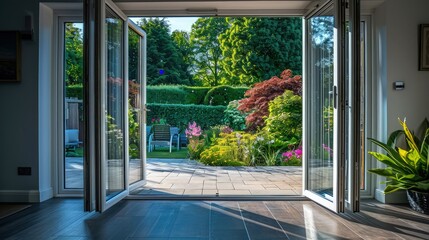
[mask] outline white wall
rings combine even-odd
[[[387,97],[388,101],[387,112],[387,118],[388,122],[387,127],[389,133],[401,127],[396,119],[406,117],[411,129],[415,129],[425,117],[429,117],[429,71],[418,71],[419,47],[419,24],[429,23],[429,1],[425,0],[410,0],[406,1],[400,0],[388,0],[387,5],[386,26],[387,24]],[[394,81],[405,81],[405,90],[401,91],[394,91],[392,86]]]
[[[401,128],[398,122],[398,118],[406,118],[408,124],[411,129],[415,129],[425,117],[429,117],[429,109],[428,105],[429,101],[429,71],[418,71],[419,31],[419,24],[429,23],[429,1],[425,0],[387,0],[381,6],[377,8],[374,14],[374,69],[375,73],[374,77],[375,81],[377,105],[375,112],[377,116],[377,122],[375,130],[373,134],[377,139],[386,140],[389,133],[397,129]],[[383,196],[382,192],[384,185],[378,185],[375,195],[380,201],[387,202],[395,202],[404,200],[404,194]],[[392,84],[396,81],[405,81],[405,89],[401,91],[395,91]],[[377,182],[383,179],[378,177]]]

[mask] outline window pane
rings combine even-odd
[[[334,100],[333,92],[334,80],[334,16],[316,16],[309,20],[308,27],[310,35],[309,64],[310,77],[308,85],[309,87],[307,125],[309,130],[307,155],[308,157],[308,190],[315,192],[328,200],[333,201],[333,144]]]
[[[107,200],[119,193],[125,189],[125,173],[124,131],[124,70],[124,63],[123,58],[124,54],[123,24],[123,20],[120,18],[109,9],[107,9],[106,16],[106,65],[106,75],[107,79],[106,88],[106,145],[107,167],[106,192]]]
[[[79,189],[83,188],[83,158],[84,146],[83,141],[84,137],[83,104],[83,23],[66,22],[64,25],[64,98],[64,158],[64,189]]]

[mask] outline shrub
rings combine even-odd
[[[269,133],[265,131],[261,131],[256,134],[257,135],[253,143],[252,148],[252,160],[251,165],[263,165],[270,166],[277,165],[280,161],[279,156],[280,152],[286,147]]]
[[[245,91],[249,89],[244,87],[239,87],[235,88],[230,86],[222,85],[221,86],[217,86],[210,89],[207,93],[204,99],[204,104],[207,105],[228,105],[229,102],[235,100],[242,99],[244,96]]]
[[[172,104],[148,104],[148,109],[151,109],[147,113],[147,119],[162,117],[171,125],[180,127],[182,129],[186,128],[187,124],[194,121],[199,123],[202,129],[208,129],[210,126],[219,125],[222,123],[223,113],[226,108],[225,106],[216,106],[194,105]]]
[[[271,79],[258,83],[256,83],[252,89],[246,91],[245,96],[248,97],[239,101],[239,105],[238,109],[245,112],[250,113],[246,118],[247,129],[251,131],[255,131],[259,128],[264,127],[264,118],[268,116],[269,110],[269,102],[278,96],[283,94],[285,90],[289,90],[293,91],[297,95],[301,95],[302,84],[301,80],[301,76],[297,75],[292,77],[292,71],[288,69],[282,72],[280,78],[274,75]]]
[[[181,104],[185,103],[186,99],[187,93],[181,86],[169,85],[160,85],[158,86],[148,86],[147,89],[147,102],[150,103],[154,103],[175,104]]]
[[[266,118],[264,130],[270,133],[274,138],[279,140],[293,145],[299,143],[301,139],[302,131],[302,103],[301,96],[294,94],[291,90],[286,90],[283,94],[277,97],[269,103],[269,116]]]
[[[134,108],[129,104],[128,114],[129,128],[129,152],[130,158],[138,158],[142,157],[140,156],[141,136],[139,120],[139,115],[138,117],[139,112],[138,110]]]
[[[232,129],[241,131],[245,129],[246,127],[246,123],[245,125],[247,113],[246,114],[242,112],[237,109],[239,104],[238,105],[238,100],[234,100],[229,103],[224,112],[223,124],[227,125],[232,128]]]
[[[219,138],[215,139],[211,146],[203,151],[201,155],[200,161],[205,164],[209,165],[218,166],[235,166],[250,165],[251,159],[251,148],[253,143],[255,139],[255,136],[251,134],[240,132],[233,132],[229,133],[220,133]]]

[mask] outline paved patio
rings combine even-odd
[[[302,195],[302,167],[279,166],[267,167],[262,166],[258,167],[221,167],[205,166],[197,161],[182,159],[148,159],[147,164],[147,183],[144,187],[134,190],[133,195],[158,197],[185,196],[202,196],[206,197],[225,196],[281,196]]]

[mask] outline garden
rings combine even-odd
[[[148,112],[149,124],[166,123],[172,126],[178,126],[187,138],[188,157],[208,165],[219,166],[267,166],[282,165],[301,166],[301,161],[302,103],[301,99],[302,81],[301,76],[293,74],[291,70],[285,70],[278,76],[274,76],[268,80],[257,83],[251,88],[223,86],[211,87],[158,86],[148,87],[148,108],[152,111]]]
[[[148,153],[148,157],[167,158],[171,156],[194,159],[208,165],[225,166],[248,166],[301,165],[302,104],[301,100],[302,82],[301,76],[302,48],[302,26],[300,18],[212,17],[201,17],[194,22],[190,32],[171,29],[168,18],[142,18],[136,22],[147,34],[147,87],[146,91],[147,107],[147,125],[164,124],[179,128],[181,135],[179,144],[187,149],[170,153],[162,147]],[[140,97],[140,84],[136,81],[138,65],[138,38],[129,34],[129,108],[128,112],[129,126],[129,152],[131,158],[139,158],[141,150],[140,134],[141,130],[140,121],[141,105],[135,101]],[[81,51],[75,47],[82,41],[81,29],[69,25],[67,41],[67,54],[69,61],[67,65],[66,96],[75,99],[82,99],[81,66]],[[108,117],[108,130],[110,139],[122,139],[122,133],[117,124],[116,119]],[[109,152],[109,158],[116,158],[121,149],[115,149],[115,141],[110,141],[115,152]]]

